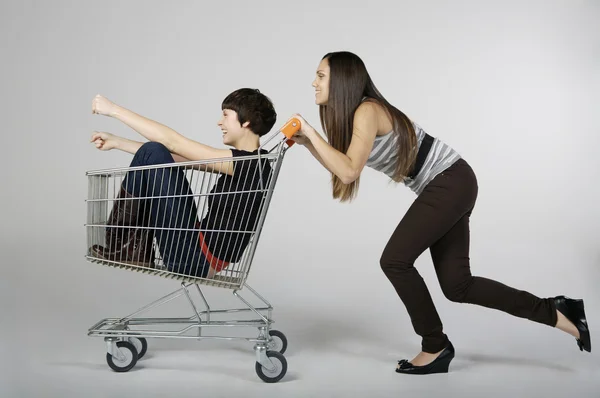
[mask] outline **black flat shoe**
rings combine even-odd
[[[575,325],[579,332],[580,338],[576,339],[579,349],[583,351],[591,352],[591,339],[587,322],[584,310],[584,302],[580,299],[573,299],[563,296],[558,296],[554,298],[556,309],[560,312],[570,321]]]
[[[396,370],[397,373],[412,374],[421,375],[439,373],[448,373],[450,363],[455,355],[455,351],[451,342],[449,342],[448,346],[441,352],[437,358],[427,365],[421,366],[416,366],[404,359],[398,362],[399,366]]]

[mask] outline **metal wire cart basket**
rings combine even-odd
[[[90,262],[180,281],[180,288],[124,317],[102,319],[88,330],[88,336],[104,337],[107,347],[107,363],[115,372],[129,372],[145,354],[148,347],[147,338],[207,339],[244,340],[254,343],[256,373],[264,382],[278,382],[287,372],[287,363],[284,354],[288,345],[284,334],[271,328],[273,307],[246,282],[285,153],[294,142],[290,139],[300,128],[300,120],[292,119],[263,143],[256,155],[188,162],[90,171],[86,173],[88,180],[87,217],[86,228],[87,236],[86,259]],[[179,297],[184,297],[191,307],[191,316],[184,318],[160,318],[139,316]],[[242,304],[242,308],[213,309],[208,303],[201,286],[229,289]],[[213,330],[232,331],[258,328],[257,336],[214,335]],[[255,306],[240,294],[244,288],[261,305]],[[269,141],[276,144],[268,151],[263,148]],[[195,302],[191,296],[197,292],[200,303]]]

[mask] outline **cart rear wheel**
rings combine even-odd
[[[126,372],[133,368],[137,362],[138,358],[138,354],[136,349],[133,344],[127,341],[120,341],[116,343],[116,349],[120,350],[124,358],[119,359],[107,352],[106,356],[107,362],[111,369],[117,372]]]
[[[258,362],[256,362],[255,367],[257,375],[265,382],[269,383],[273,383],[277,382],[282,379],[285,375],[287,371],[287,362],[284,356],[280,353],[276,351],[267,351],[266,355],[271,361],[275,369],[270,370],[265,368]]]
[[[131,337],[127,340],[133,344],[135,348],[138,353],[138,360],[139,360],[144,357],[144,356],[147,351],[148,344],[146,339],[142,337]]]
[[[285,335],[281,332],[277,330],[270,330],[269,333],[272,339],[267,345],[269,351],[274,351],[278,352],[282,354],[286,352],[287,346],[287,339]]]

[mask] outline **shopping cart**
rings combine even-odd
[[[147,351],[147,338],[156,338],[245,340],[254,343],[256,373],[264,382],[278,382],[287,372],[287,363],[284,354],[288,345],[284,334],[271,328],[273,306],[246,283],[285,151],[294,143],[290,138],[299,130],[300,122],[294,117],[263,143],[257,155],[171,164],[88,171],[87,220],[87,260],[93,263],[178,280],[182,287],[123,318],[104,318],[89,329],[88,336],[104,337],[107,347],[106,359],[110,368],[118,372],[128,372]],[[208,303],[201,285],[228,289],[244,304],[242,308],[213,309]],[[184,297],[192,308],[191,316],[183,318],[144,317],[139,316],[179,297]],[[258,328],[258,336],[216,335],[212,333],[217,327],[229,331]],[[230,184],[219,182],[227,168],[250,171],[234,180],[224,179]],[[135,196],[123,194],[122,187],[132,183],[140,188]],[[261,303],[257,307],[240,295],[244,288]],[[234,258],[225,265],[213,262],[220,254]],[[195,303],[191,293],[196,290],[204,308]],[[270,150],[261,152],[270,141],[275,143]],[[161,185],[157,196],[155,187]]]

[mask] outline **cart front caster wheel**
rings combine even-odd
[[[107,362],[111,369],[117,372],[126,372],[133,368],[137,362],[138,358],[138,354],[136,349],[134,345],[127,341],[120,341],[116,343],[115,350],[119,349],[123,358],[120,358],[116,355],[114,356],[109,353],[108,352],[106,356]]]
[[[138,357],[137,359],[139,360],[144,357],[147,351],[148,344],[146,339],[142,337],[129,337],[129,342],[133,344],[135,348],[138,353]]]
[[[263,366],[258,362],[256,362],[255,367],[257,375],[265,382],[269,383],[273,383],[277,382],[282,379],[285,375],[287,371],[287,362],[284,356],[280,353],[276,351],[267,351],[266,355],[272,363],[273,369],[268,369]]]
[[[269,333],[272,339],[267,345],[269,351],[276,351],[282,354],[284,354],[287,348],[287,339],[285,335],[281,332],[277,330],[270,330]]]

